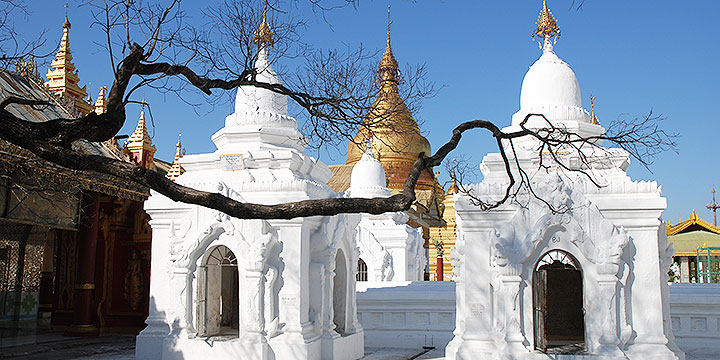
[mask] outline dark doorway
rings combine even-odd
[[[535,348],[543,352],[560,353],[576,353],[585,351],[585,331],[583,301],[583,280],[581,270],[576,260],[568,253],[558,250],[554,250],[545,254],[538,263],[534,275],[534,304]]]

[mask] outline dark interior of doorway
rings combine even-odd
[[[535,273],[534,285],[535,299],[536,349],[547,353],[560,354],[573,354],[582,353],[586,351],[583,300],[583,291],[582,274],[571,257],[564,261],[559,257],[538,267]]]

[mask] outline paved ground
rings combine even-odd
[[[7,338],[0,338],[0,359],[10,358],[28,360],[70,360],[74,359],[91,360],[134,360],[134,346],[135,336],[122,334],[105,335],[94,338],[84,338],[64,337],[58,334],[52,333],[38,336]],[[385,348],[366,348],[365,360],[438,360],[443,358],[445,349],[407,349]],[[683,348],[687,355],[687,360],[717,360],[720,356],[716,349],[708,347]]]

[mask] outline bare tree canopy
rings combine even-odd
[[[529,185],[528,177],[511,169],[518,164],[512,147],[519,138],[532,138],[537,144],[537,151],[543,158],[542,166],[555,166],[592,176],[585,168],[564,163],[556,154],[570,149],[579,153],[582,159],[590,151],[601,150],[600,141],[604,140],[627,151],[644,165],[648,165],[656,152],[674,148],[673,135],[665,133],[657,125],[658,117],[652,115],[639,119],[611,124],[603,134],[586,138],[554,125],[542,114],[528,114],[518,130],[504,131],[491,121],[475,120],[463,122],[450,132],[448,141],[432,154],[420,153],[406,180],[403,192],[387,198],[333,198],[269,205],[240,202],[216,193],[204,192],[177,184],[158,172],[123,161],[77,151],[71,144],[80,140],[95,142],[107,141],[116,136],[126,121],[126,105],[137,102],[137,90],[169,92],[182,96],[183,92],[195,90],[207,94],[243,87],[257,87],[285,95],[305,112],[303,132],[315,146],[335,145],[352,140],[360,127],[372,130],[374,123],[366,120],[379,90],[374,81],[377,75],[364,62],[373,55],[361,48],[342,51],[313,51],[302,42],[303,19],[293,14],[295,1],[284,3],[270,0],[268,13],[273,19],[273,57],[303,57],[306,62],[305,71],[285,80],[285,84],[272,84],[261,81],[254,66],[257,55],[257,30],[263,17],[264,2],[247,0],[227,0],[204,11],[205,24],[186,21],[181,0],[164,1],[160,4],[151,1],[87,1],[94,10],[94,29],[102,31],[106,39],[105,47],[112,64],[114,79],[106,98],[107,111],[99,115],[94,112],[74,118],[60,118],[40,123],[26,122],[7,109],[14,104],[30,105],[39,108],[48,105],[47,100],[8,96],[0,104],[0,138],[25,149],[42,159],[69,169],[98,172],[124,178],[155,190],[173,200],[205,206],[238,218],[287,219],[307,216],[362,212],[375,214],[406,210],[415,202],[414,188],[422,171],[440,165],[470,130],[483,129],[494,139],[505,163],[509,182],[505,196],[497,202],[477,202],[485,209],[493,208],[512,198],[520,184]],[[404,99],[411,111],[418,100],[432,94],[435,90],[421,67],[405,72]],[[356,5],[352,0],[309,0],[317,16],[330,18],[334,7]],[[532,118],[543,118],[548,126],[533,128],[524,126]],[[12,38],[0,41],[21,43],[15,33]]]

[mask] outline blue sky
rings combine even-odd
[[[662,128],[679,134],[679,154],[668,152],[661,155],[651,167],[652,174],[638,164],[632,164],[629,173],[634,180],[658,180],[669,205],[663,217],[673,223],[686,218],[694,207],[705,220],[712,221],[712,214],[704,207],[710,200],[712,185],[720,186],[720,171],[715,160],[720,118],[716,113],[720,50],[716,19],[720,11],[720,0],[700,0],[689,2],[668,1],[585,0],[582,10],[570,9],[571,0],[549,0],[548,4],[563,31],[554,51],[575,70],[582,90],[583,106],[589,109],[589,93],[596,95],[595,108],[601,123],[608,123],[621,116],[642,116],[651,110],[666,117]],[[526,70],[541,55],[537,43],[530,36],[542,4],[541,0],[475,1],[395,1],[392,5],[392,39],[394,54],[401,64],[425,64],[431,80],[443,87],[437,96],[426,101],[416,117],[423,122],[422,129],[435,149],[446,141],[455,125],[471,119],[486,119],[502,126],[509,124],[511,115],[518,110],[520,86]],[[172,161],[178,130],[183,131],[183,142],[190,154],[214,151],[210,136],[222,126],[226,115],[233,111],[230,103],[217,106],[210,112],[199,115],[175,99],[146,90],[146,96],[154,115],[153,141],[158,149],[156,157]],[[349,8],[333,11],[327,15],[332,28],[322,20],[313,18],[304,35],[304,40],[320,49],[364,46],[375,51],[384,49],[387,19],[387,1],[361,1],[357,9]],[[71,1],[69,9],[71,24],[71,47],[82,84],[90,83],[94,99],[100,86],[111,85],[111,73],[108,58],[96,43],[103,40],[97,29],[91,29],[88,7],[78,7],[79,1]],[[31,17],[16,21],[21,34],[32,36],[45,28],[49,49],[60,40],[64,11],[64,1],[28,1]],[[478,131],[467,137],[456,151],[478,164],[486,153],[494,151],[492,138]],[[313,153],[329,164],[344,163],[344,155],[332,150]],[[120,134],[133,132],[139,110],[128,109],[128,123]],[[193,2],[185,5],[192,16],[199,16]],[[305,9],[302,5],[292,10],[302,14]]]

